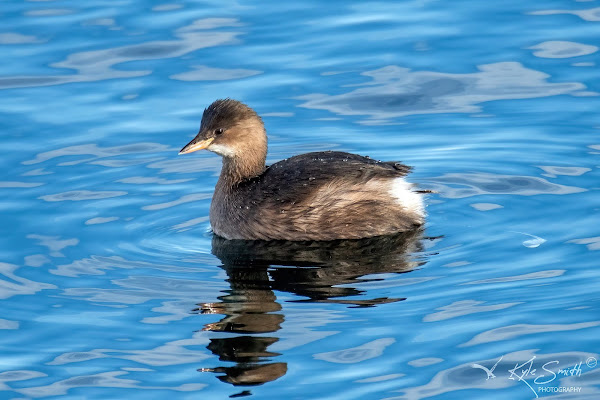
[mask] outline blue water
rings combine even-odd
[[[73,399],[216,399],[243,396],[260,399],[528,399],[538,397],[592,399],[600,397],[599,253],[600,79],[600,2],[556,0],[542,2],[502,1],[309,2],[252,2],[16,1],[1,3],[0,64],[0,217],[2,233],[0,248],[0,399],[50,398]],[[270,137],[269,163],[302,152],[336,149],[414,165],[413,181],[438,193],[429,196],[427,225],[421,233],[376,241],[304,245],[231,245],[212,237],[207,216],[221,160],[210,152],[177,157],[177,151],[196,133],[204,106],[223,96],[242,100],[262,114]]]

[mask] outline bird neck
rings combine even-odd
[[[246,119],[232,130],[237,136],[237,144],[230,153],[223,156],[223,165],[219,181],[228,186],[233,186],[243,181],[259,176],[264,172],[267,153],[267,134],[262,120],[257,116],[254,118]]]
[[[246,151],[242,156],[223,157],[223,164],[219,180],[219,182],[227,186],[233,186],[241,182],[258,176],[262,174],[266,167],[266,145],[264,150]]]

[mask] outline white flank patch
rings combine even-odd
[[[402,178],[395,178],[390,189],[391,195],[395,197],[401,205],[409,211],[415,213],[421,217],[425,217],[425,213],[422,195],[413,191],[412,189],[413,185]]]
[[[214,144],[214,143],[207,147],[208,150],[225,157],[232,157],[236,154],[235,153],[232,148],[231,148],[227,146],[216,144]]]

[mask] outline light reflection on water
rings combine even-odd
[[[0,329],[3,335],[0,397],[175,398],[254,396],[258,398],[399,399],[485,397],[514,399],[536,397],[526,382],[509,378],[511,369],[532,359],[539,372],[544,364],[567,369],[582,361],[582,375],[557,377],[552,386],[581,387],[581,399],[598,397],[597,338],[599,333],[597,253],[600,241],[597,224],[598,158],[598,38],[600,8],[591,3],[560,0],[549,5],[514,2],[390,2],[308,4],[287,2],[268,8],[250,4],[141,4],[125,1],[109,8],[98,2],[6,2],[1,13],[8,23],[0,34],[0,46],[7,62],[0,66],[1,166]],[[430,195],[426,231],[375,240],[319,243],[225,242],[209,234],[208,207],[220,167],[220,158],[208,154],[177,158],[177,151],[197,130],[202,108],[215,99],[228,96],[248,102],[263,116],[270,135],[269,163],[296,153],[331,149],[354,152],[415,166],[413,180],[437,193]],[[497,362],[493,380],[479,365],[489,369]],[[537,392],[560,399],[561,393]]]
[[[586,87],[580,83],[550,83],[546,81],[549,76],[541,72],[528,69],[513,61],[478,66],[480,72],[468,74],[443,74],[438,72],[420,71],[412,72],[408,69],[395,66],[388,66],[377,70],[364,72],[360,74],[372,78],[371,82],[353,85],[362,87],[343,94],[333,96],[318,94],[310,94],[299,98],[307,101],[299,106],[310,108],[327,110],[339,115],[368,115],[372,120],[384,122],[391,118],[420,114],[451,113],[473,113],[480,112],[480,103],[504,99],[522,99],[553,96],[564,94],[575,94]]]

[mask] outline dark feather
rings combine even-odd
[[[340,238],[358,238],[388,234],[410,229],[421,224],[420,217],[407,213],[389,193],[393,179],[403,177],[410,171],[410,167],[394,162],[382,162],[350,153],[328,151],[302,154],[276,163],[269,167],[259,176],[238,183],[228,192],[224,192],[214,198],[214,211],[219,215],[211,222],[216,233],[229,238],[282,239],[287,240],[328,240]],[[376,185],[368,186],[372,180]]]

